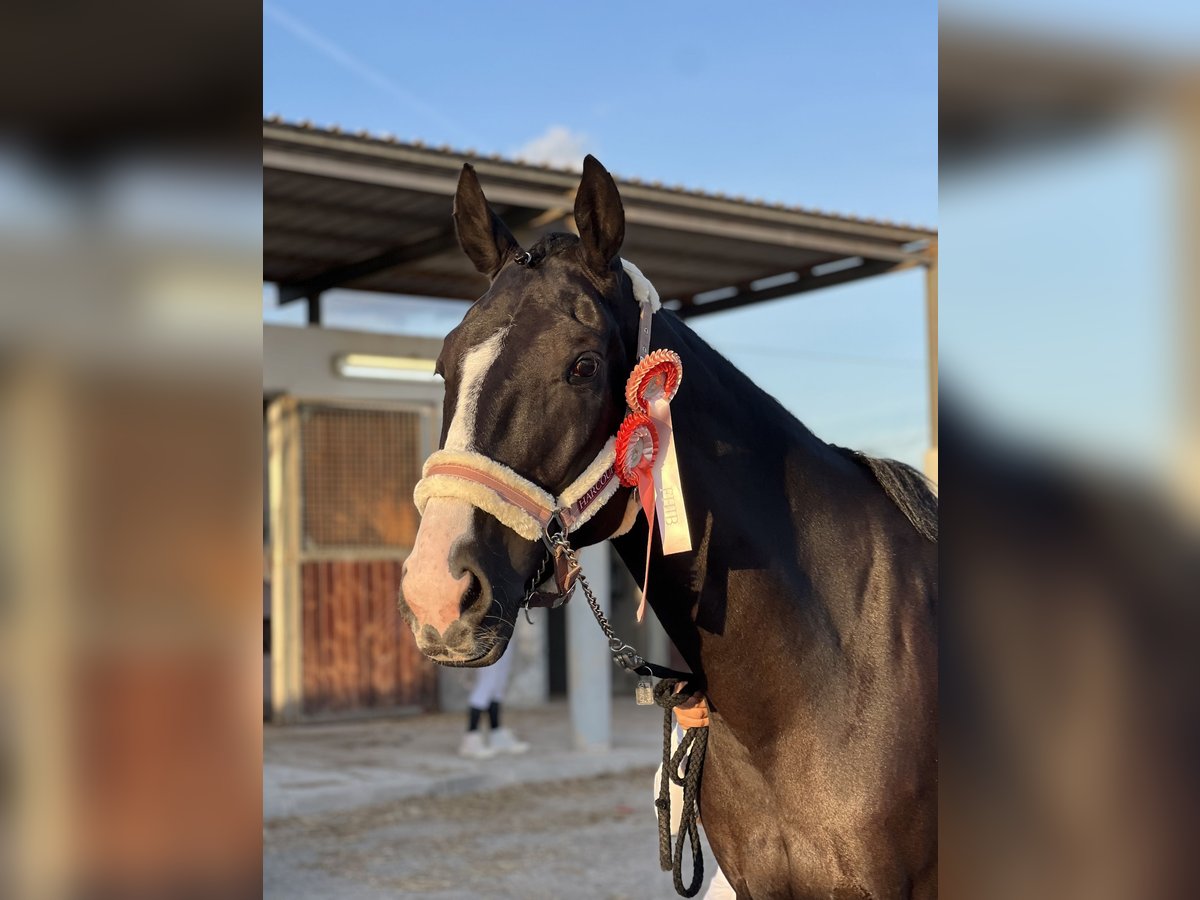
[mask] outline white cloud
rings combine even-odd
[[[529,162],[550,164],[556,166],[568,166],[581,169],[583,159],[588,151],[591,140],[588,135],[573,131],[565,125],[551,125],[541,134],[533,138],[514,151],[514,156]]]

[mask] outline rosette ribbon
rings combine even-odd
[[[659,443],[654,424],[648,415],[631,412],[625,419],[618,432],[615,449],[616,455],[615,469],[618,479],[623,486],[637,489],[640,502],[648,523],[648,539],[642,596],[637,613],[637,621],[641,622],[644,616],[648,583],[648,571],[655,513],[654,462],[658,455]]]
[[[645,613],[649,563],[655,520],[657,516],[664,556],[692,550],[673,436],[670,405],[682,379],[682,364],[679,355],[669,350],[658,350],[644,357],[633,370],[626,384],[626,400],[631,411],[619,431],[616,446],[616,471],[623,485],[637,488],[648,526],[648,541],[641,602],[637,614],[637,621],[642,622]]]

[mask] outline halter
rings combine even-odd
[[[532,581],[524,599],[525,606],[558,608],[570,598],[580,571],[577,561],[563,552],[566,536],[590,520],[616,492],[619,486],[615,470],[615,439],[610,438],[592,463],[557,498],[503,464],[475,451],[436,451],[425,463],[422,478],[414,490],[414,499],[421,514],[431,497],[452,497],[465,500],[489,514],[527,540],[544,542],[550,555]],[[536,591],[550,559],[554,561],[556,593]]]
[[[565,539],[596,515],[615,494],[622,483],[630,484],[617,460],[617,436],[611,437],[586,469],[556,497],[507,466],[483,454],[470,450],[437,450],[427,460],[414,491],[414,502],[422,515],[429,500],[437,496],[464,500],[489,514],[527,540],[544,542],[550,554],[528,589],[523,605],[556,608],[570,599],[580,569]],[[640,307],[638,343],[638,360],[647,357],[653,314],[662,307],[654,286],[632,263],[621,259],[622,266],[631,279],[634,296]],[[536,591],[549,561],[554,560],[556,594]],[[517,264],[526,265],[529,261],[527,252],[516,257]]]
[[[423,477],[414,490],[414,498],[420,513],[432,497],[454,497],[466,500],[489,514],[527,540],[538,541],[555,524],[567,533],[575,531],[593,517],[616,492],[618,485],[615,468],[615,438],[610,438],[589,466],[556,498],[531,481],[484,454],[472,451],[440,450],[430,455],[423,468]]]

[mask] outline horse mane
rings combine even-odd
[[[831,444],[831,447],[869,470],[889,498],[903,513],[916,530],[929,541],[936,544],[938,540],[938,500],[925,476],[913,467],[897,460],[873,457],[862,452]],[[535,266],[549,257],[557,256],[578,245],[579,239],[576,235],[560,232],[543,234],[529,249],[525,265]],[[730,363],[724,361],[765,397],[771,400],[791,418],[795,418]],[[725,359],[690,329],[685,329],[691,338],[720,359]]]
[[[829,445],[869,470],[889,498],[903,513],[916,530],[929,541],[936,544],[938,540],[938,498],[932,490],[928,479],[912,466],[893,459],[877,458],[855,450],[835,445]]]

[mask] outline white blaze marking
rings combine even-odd
[[[461,599],[468,585],[468,576],[455,577],[450,570],[449,561],[450,553],[457,542],[470,536],[474,508],[468,501],[434,496],[427,502],[412,551],[407,561],[402,586],[403,596],[421,625],[431,625],[440,632],[459,617]],[[454,414],[447,432],[445,448],[455,450],[473,449],[478,402],[486,376],[499,354],[508,329],[504,328],[468,352],[461,363],[461,374]]]
[[[473,450],[473,444],[478,402],[485,377],[498,356],[509,328],[504,328],[468,352],[463,359],[455,412],[447,432],[445,449],[456,450]]]
[[[420,625],[431,625],[440,633],[459,616],[461,599],[469,584],[469,577],[465,574],[457,578],[451,573],[449,562],[451,548],[470,528],[472,507],[464,501],[433,497],[427,504],[415,540],[413,550],[405,565],[402,587],[404,598]]]

